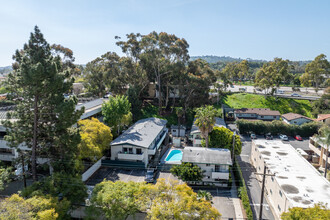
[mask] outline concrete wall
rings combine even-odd
[[[171,133],[173,137],[178,137],[179,131],[179,129],[171,129]],[[185,129],[182,129],[181,127],[180,132],[180,137],[184,137],[185,135]]]
[[[105,158],[106,157],[103,157],[94,164],[86,171],[82,174],[82,181],[85,181],[89,179],[101,166],[101,160]]]

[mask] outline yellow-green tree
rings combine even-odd
[[[82,120],[78,122],[79,128],[80,126],[81,143],[79,144],[80,158],[87,158],[91,160],[91,161],[95,161],[102,157],[104,151],[108,149],[113,138],[110,127],[106,126],[106,125],[95,118],[90,119]]]
[[[39,197],[35,196],[29,199],[25,199],[16,194],[15,194],[8,198],[7,198],[0,202],[0,219],[3,220],[26,219],[27,220],[33,219],[44,220],[53,220],[57,219],[59,215],[55,210],[57,205],[54,198]]]
[[[290,208],[288,212],[286,212],[282,213],[281,218],[283,220],[326,220],[330,219],[330,210],[325,207],[327,206],[320,204],[318,204],[311,208],[306,208],[306,209],[298,207]]]

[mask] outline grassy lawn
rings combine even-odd
[[[282,114],[291,112],[298,113],[304,115],[308,117],[312,117],[311,111],[312,109],[310,101],[306,100],[291,99],[281,98],[276,99],[275,97],[266,97],[266,98],[262,95],[249,94],[243,93],[235,93],[227,96],[223,98],[223,103],[224,103],[233,108],[269,108],[272,110],[278,110]]]

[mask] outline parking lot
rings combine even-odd
[[[101,182],[105,179],[105,180],[109,180],[114,182],[117,181],[122,181],[127,182],[131,181],[138,182],[143,182],[145,177],[146,171],[145,169],[127,169],[108,167],[102,167],[96,171],[91,178],[90,177],[86,183],[88,185],[95,185]],[[181,180],[179,180],[170,173],[166,172],[157,172],[155,179],[163,178],[166,182],[170,182],[170,180],[176,180],[180,182],[181,184]]]

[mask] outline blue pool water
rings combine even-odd
[[[182,151],[178,150],[172,150],[167,156],[165,160],[166,161],[178,161],[182,160]]]

